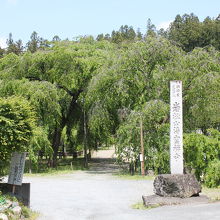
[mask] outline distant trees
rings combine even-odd
[[[112,35],[106,34],[107,35],[101,34],[99,34],[96,39],[97,41],[104,40],[108,40],[114,43],[118,44],[124,42],[122,41],[132,42],[138,39],[139,41],[141,37],[142,39],[142,35],[139,29],[136,33],[131,25],[130,27],[127,25],[122,25],[118,31],[113,30],[111,34]]]
[[[4,49],[0,47],[0,58],[2,58],[5,53],[5,50]]]
[[[61,40],[58,35],[55,35],[52,40],[52,42],[57,42],[61,41]]]
[[[13,39],[12,34],[13,33],[9,33],[9,36],[6,42],[7,44],[7,48],[5,49],[0,48],[0,57],[1,57],[5,54],[13,53],[17,55],[19,55],[26,51],[31,51],[29,52],[34,53],[38,50],[44,50],[49,47],[55,42],[59,42],[61,39],[57,35],[53,37],[52,41],[51,42],[38,36],[38,33],[34,31],[31,35],[30,37],[30,41],[27,42],[26,46],[23,46],[22,40],[19,39],[19,40],[15,42]]]
[[[197,16],[193,14],[184,14],[183,16],[177,15],[174,21],[171,23],[170,28],[168,31],[168,37],[170,40],[175,42],[180,46],[186,51],[188,52],[192,50],[196,47],[203,47],[211,45],[212,46],[219,50],[220,48],[220,42],[219,38],[220,34],[220,23],[217,17],[215,20],[208,17],[202,22],[200,22]]]
[[[215,20],[208,17],[203,21],[201,22],[197,16],[192,13],[191,14],[177,15],[174,20],[170,25],[170,26],[167,30],[161,29],[156,31],[156,26],[152,23],[150,19],[147,20],[146,34],[142,34],[139,29],[135,33],[133,27],[126,25],[122,25],[118,31],[113,30],[111,35],[105,35],[101,34],[97,36],[97,41],[104,40],[108,40],[117,44],[119,44],[125,41],[129,41],[131,42],[139,40],[143,40],[144,37],[151,36],[160,36],[164,37],[168,39],[176,45],[180,46],[184,51],[189,52],[193,50],[194,48],[199,47],[212,46],[219,50],[220,50],[220,22],[219,15]]]
[[[147,22],[147,28],[146,37],[148,36],[152,36],[150,37],[155,36],[156,36],[156,27],[153,23],[152,25],[151,19],[148,19]]]
[[[19,40],[16,42],[15,43],[12,37],[12,32],[11,34],[10,32],[9,37],[6,42],[7,44],[7,51],[6,49],[7,54],[10,53],[15,53],[17,55],[21,54],[23,50],[23,47],[22,42],[23,41]]]
[[[32,54],[33,53],[40,49],[44,49],[48,47],[49,47],[50,42],[49,44],[48,40],[43,39],[43,38],[38,36],[38,33],[34,31],[31,35],[30,37],[30,41],[28,41],[27,46],[26,45],[28,52],[29,50]],[[54,36],[56,37],[52,39],[55,40],[57,40],[58,42],[59,38],[58,36]]]
[[[128,27],[128,25],[124,25],[124,26],[122,25],[119,30],[120,31],[112,31],[111,37],[111,41],[114,43],[119,43],[123,41],[134,41],[136,36],[136,34],[133,28],[134,27]]]
[[[161,36],[168,39],[174,44],[181,47],[184,51],[189,52],[193,50],[194,48],[199,47],[213,46],[218,50],[220,50],[220,15],[215,18],[206,17],[202,22],[195,14],[191,13],[192,14],[177,15],[174,20],[170,25],[170,27],[166,30],[163,29],[157,30],[155,25],[151,21],[149,18],[147,21],[146,32],[142,34],[139,28],[135,31],[133,27],[126,25],[122,25],[118,30],[114,30],[109,34],[98,34],[95,40],[99,41],[106,40],[117,44],[121,44],[123,42],[134,42],[142,40],[149,36],[152,37],[156,37]],[[26,51],[30,51],[32,54],[39,50],[45,50],[50,47],[54,46],[54,42],[61,42],[60,36],[56,35],[50,40],[45,39],[39,36],[37,32],[34,30],[30,37],[30,39],[24,47],[21,40],[14,42],[11,32],[7,41],[7,46],[6,50],[0,49],[0,56],[3,56],[3,54],[14,53],[18,55]]]

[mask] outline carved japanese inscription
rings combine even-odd
[[[180,81],[171,81],[170,84],[170,164],[171,174],[183,174],[183,127],[182,106],[182,82]]]

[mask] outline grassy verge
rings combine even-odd
[[[129,180],[154,180],[155,178],[155,176],[143,176],[139,174],[132,175],[127,172],[123,171],[124,172],[121,172],[114,174],[113,175],[119,178]]]
[[[156,208],[160,206],[158,205],[146,206],[142,203],[144,202],[137,202],[139,203],[132,204],[131,207],[132,209],[147,210],[154,208]]]
[[[4,213],[8,218],[10,220],[18,220],[22,219],[27,220],[35,220],[39,217],[39,213],[34,211],[29,208],[25,206],[21,203],[14,197],[11,196],[7,194],[2,194],[0,190],[0,207],[4,207],[5,204],[11,204],[9,203],[14,202],[18,203],[13,207],[20,205],[19,206],[21,209],[21,213],[20,215],[13,213],[12,207],[10,206],[9,208],[3,209],[0,213]],[[21,215],[21,218],[20,216]]]
[[[37,166],[35,165],[32,166],[32,171],[33,172],[29,173],[28,161],[27,160],[25,171],[25,176],[39,176],[52,175],[65,174],[70,173],[77,170],[86,170],[86,168],[84,166],[84,159],[82,158],[78,158],[73,160],[72,158],[64,158],[58,160],[58,166],[55,168],[48,168],[47,166],[47,162],[46,160],[40,161],[42,162],[38,165]]]
[[[36,177],[43,176],[41,177],[46,176],[55,176],[64,174],[68,174],[73,172],[74,171],[68,168],[63,170],[62,170],[51,168],[49,169],[48,169],[43,172],[38,172],[40,173],[36,172],[30,173],[25,173],[24,176],[29,177]]]
[[[208,188],[204,186],[202,188],[202,194],[207,196],[208,197],[213,201],[220,201],[220,187],[216,188]]]
[[[26,220],[35,220],[41,215],[39,213],[32,210],[24,206],[22,208],[22,214]]]

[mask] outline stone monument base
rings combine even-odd
[[[196,196],[188,198],[169,197],[163,197],[156,195],[152,195],[150,196],[142,196],[143,202],[145,206],[150,207],[155,206],[172,205],[180,205],[195,204],[199,204],[206,203],[210,202],[210,200],[207,196],[201,195],[203,196]]]
[[[171,205],[183,204],[200,203],[206,203],[210,201],[208,197],[204,196],[198,196],[201,191],[201,186],[194,175],[192,174],[164,174],[162,175],[158,175],[155,179],[153,184],[154,186],[154,191],[155,195],[147,196],[142,196],[143,201],[145,206],[149,206],[148,207],[152,206]]]

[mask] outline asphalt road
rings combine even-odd
[[[146,219],[159,220],[220,220],[220,203],[174,206],[165,206],[148,210],[142,210],[132,209],[131,205],[142,201],[141,196],[144,195],[151,195],[153,192],[152,181],[148,180],[132,180],[122,179],[112,175],[115,169],[104,164],[99,164],[99,166],[93,166],[91,171],[76,171],[72,173],[58,176],[42,177],[29,177],[24,179],[24,182],[31,182],[31,208],[42,213],[38,220],[83,220],[87,219],[94,220],[142,220]]]

